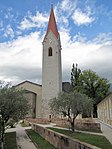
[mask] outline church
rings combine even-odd
[[[50,110],[49,103],[50,99],[51,99],[58,96],[58,93],[62,91],[62,75],[61,56],[61,45],[60,36],[58,31],[54,13],[53,6],[51,8],[49,20],[47,30],[44,38],[42,43],[43,45],[42,65],[42,85],[37,84],[29,81],[25,81],[15,86],[17,88],[21,88],[26,90],[26,93],[29,101],[31,105],[30,117],[37,118],[48,118],[52,116]]]
[[[52,116],[50,109],[49,104],[50,99],[57,97],[59,92],[63,91],[67,92],[71,90],[71,86],[69,82],[63,82],[62,84],[62,75],[61,56],[61,49],[62,51],[61,45],[60,36],[58,31],[54,13],[53,8],[52,6],[51,8],[50,15],[47,30],[42,43],[43,45],[42,67],[42,85],[28,81],[25,81],[15,86],[16,88],[20,88],[25,89],[27,97],[31,106],[31,110],[29,112],[28,116],[34,118],[51,118]],[[98,118],[104,122],[110,125],[112,125],[112,111],[111,113],[112,107],[112,94],[111,94],[107,97],[97,105],[98,113]]]

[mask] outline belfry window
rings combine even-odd
[[[52,49],[51,46],[48,50],[48,56],[52,56]]]

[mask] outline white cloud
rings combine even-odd
[[[70,13],[76,8],[77,4],[77,0],[63,0],[61,4],[60,5],[61,9],[64,11],[68,11],[68,15]]]
[[[9,20],[13,19],[14,16],[12,12],[12,8],[10,6],[7,10],[7,13],[4,14],[4,18],[7,19],[11,19]]]
[[[87,25],[95,21],[93,14],[90,7],[87,7],[83,9],[78,9],[81,7],[76,6],[78,1],[72,0],[64,0],[59,4],[55,8],[55,14],[57,17],[58,26],[60,26],[60,30],[62,49],[62,54],[63,76],[63,81],[70,81],[70,76],[71,68],[73,63],[78,63],[81,69],[91,69],[102,75],[106,77],[112,76],[111,63],[112,65],[112,58],[111,60],[112,54],[111,50],[112,48],[112,33],[104,34],[106,33],[100,33],[97,37],[90,41],[87,41],[86,36],[82,36],[82,34],[78,33],[73,37],[71,37],[70,32],[70,28],[68,27],[69,23],[69,18],[70,20],[71,16],[75,24],[80,25]],[[22,31],[26,29],[30,29],[34,27],[38,27],[38,28],[43,30],[48,23],[48,13],[40,13],[38,10],[34,16],[29,12],[23,19],[20,24],[19,29],[21,30],[14,32],[20,36],[16,39],[10,42],[4,43],[0,43],[0,59],[2,60],[0,64],[0,79],[2,78],[6,80],[20,81],[25,79],[34,80],[32,81],[38,80],[38,82],[41,82],[42,55],[42,39],[41,32],[32,32],[27,35],[23,37],[19,35],[21,35]],[[5,36],[13,35],[13,28],[11,31],[11,26],[8,26],[6,32]],[[105,75],[104,72],[108,72]],[[108,78],[111,80],[112,82],[112,78]]]
[[[76,41],[83,43],[87,40],[85,36],[81,35],[79,31],[78,34],[76,34],[73,38],[74,43]]]
[[[62,52],[63,76],[64,81],[70,81],[70,74],[73,62],[74,63],[78,63],[80,68],[83,70],[88,69],[90,69],[94,71],[100,75],[104,77],[109,79],[112,83],[112,71],[111,67],[112,59],[112,39],[110,40],[105,34],[105,41],[108,42],[109,40],[109,44],[108,45],[104,43],[93,41],[88,41],[83,37],[79,36],[79,34],[74,37],[75,39],[76,40],[72,40],[70,35],[68,31],[68,33],[63,30],[64,31],[60,32],[61,36],[62,48]],[[100,42],[100,39],[99,40]]]
[[[0,21],[0,28],[4,27],[3,26],[3,21]]]
[[[0,24],[0,31],[3,32],[4,31],[3,22],[1,19]]]
[[[56,18],[58,25],[59,26],[66,28],[69,26],[69,19],[70,19],[72,14],[76,8],[77,2],[77,0],[63,0],[62,2],[57,4],[54,9]]]
[[[46,22],[48,22],[48,15],[45,13],[43,13],[43,14],[38,11],[37,10],[36,15],[32,16],[33,15],[29,12],[28,11],[28,15],[24,17],[23,21],[21,22],[19,27],[18,28],[22,30],[27,29],[29,29],[35,27],[41,27],[45,26]]]
[[[42,39],[39,33],[40,32],[35,32],[28,35],[29,36],[21,37],[17,37],[19,38],[10,42],[2,43],[0,43],[0,59],[2,60],[0,64],[0,75],[3,79],[7,80],[8,79],[14,81],[14,82],[26,79],[35,80],[38,78],[38,81],[41,82],[41,77],[42,55],[42,42],[41,44]]]
[[[25,19],[21,22],[19,27],[18,28],[22,30],[27,29],[34,27],[36,27],[36,24],[25,18],[23,18]]]
[[[31,15],[30,18],[33,22],[35,22],[39,23],[43,25],[44,23],[48,22],[48,14],[43,14],[38,11],[37,11],[36,15],[32,17]]]
[[[14,32],[10,25],[9,25],[5,28],[7,29],[3,31],[5,31],[4,36],[7,37],[8,37],[8,36],[13,38],[14,36]]]
[[[79,26],[82,25],[87,25],[91,23],[95,20],[91,15],[90,11],[82,12],[78,7],[78,10],[77,8],[72,16],[72,18],[75,24]]]
[[[112,32],[108,32],[110,33],[100,33],[93,41],[97,43],[101,43],[102,44],[107,45],[111,44],[112,46]]]
[[[70,1],[68,0],[63,0],[61,4],[62,9],[66,10],[64,9],[69,8],[67,7]]]
[[[40,36],[40,32],[33,32],[35,33],[30,33],[29,35],[22,37],[21,36],[11,42],[5,43],[0,43],[0,59],[2,59],[1,63],[0,64],[0,77],[4,79],[5,80],[11,80],[15,82],[26,80],[26,79],[34,81],[38,81],[38,83],[41,83],[41,79],[42,59],[42,36]],[[73,63],[78,63],[80,68],[84,70],[85,69],[91,69],[104,77],[106,77],[112,81],[112,78],[109,76],[112,76],[112,72],[111,68],[112,58],[111,60],[112,54],[111,50],[112,48],[112,39],[109,38],[108,35],[104,37],[104,41],[108,42],[109,40],[109,45],[99,42],[100,40],[99,36],[96,37],[97,41],[97,43],[96,40],[88,41],[87,42],[86,37],[82,37],[79,33],[72,39],[70,35],[68,30],[61,28],[60,32],[62,47],[62,56],[63,76],[63,80],[66,81],[70,81],[70,76],[71,68]],[[106,74],[103,72],[107,72]]]
[[[79,26],[82,25],[86,25],[90,24],[95,21],[95,17],[93,17],[94,13],[95,13],[94,11],[94,7],[93,3],[95,2],[91,2],[91,5],[90,2],[87,0],[85,0],[84,4],[82,4],[82,1],[78,0],[63,0],[62,2],[57,4],[55,8],[55,13],[60,27],[60,25],[66,28],[68,27],[71,20],[77,25]],[[85,4],[87,5],[84,5]]]

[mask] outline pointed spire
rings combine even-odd
[[[44,41],[47,35],[48,35],[49,31],[52,31],[56,37],[57,38],[58,38],[58,34],[59,35],[57,27],[55,18],[54,14],[53,5],[51,5],[51,9],[50,14],[48,25],[47,31],[44,39]]]

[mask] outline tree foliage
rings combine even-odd
[[[71,71],[71,84],[74,88],[74,90],[76,90],[81,93],[85,94],[89,97],[93,99],[94,103],[94,107],[93,114],[94,117],[97,117],[97,104],[107,96],[110,92],[110,84],[108,80],[104,78],[102,78],[94,72],[90,70],[81,71],[78,67],[78,65],[74,66],[74,63]]]
[[[94,99],[94,103],[97,104],[103,99],[104,99],[104,97],[108,95],[110,91],[110,84],[108,80],[100,77],[101,76],[99,76],[94,72],[90,70],[85,70],[87,71],[83,71],[80,76],[78,80],[79,80],[78,87],[77,85],[77,90],[80,91],[80,92],[85,94],[91,98]]]
[[[60,114],[62,113],[63,115],[68,117],[68,121],[70,122],[72,130],[74,131],[74,124],[75,118],[76,118],[78,114],[82,114],[83,112],[90,115],[92,108],[92,99],[89,98],[85,95],[75,91],[75,92],[68,93],[62,92],[59,94],[57,98],[53,98],[50,102],[51,111],[56,115],[56,114]]]
[[[78,67],[78,65],[77,63],[75,67],[74,63],[72,66],[71,75],[71,84],[75,89],[77,87],[78,83],[78,79],[81,73],[81,71]]]
[[[3,148],[3,140],[4,142],[3,138],[5,137],[3,137],[5,129],[5,126],[9,119],[14,119],[12,120],[17,121],[24,118],[28,112],[29,106],[27,98],[26,100],[25,92],[22,90],[18,90],[13,87],[9,86],[11,85],[3,82],[0,82],[0,120],[1,136],[1,145],[2,147],[0,148]]]
[[[97,117],[97,104],[102,100],[109,94],[110,90],[110,84],[108,80],[100,77],[101,76],[99,76],[94,72],[90,70],[85,70],[87,71],[83,71],[80,75],[78,79],[78,84],[76,89],[80,92],[87,95],[88,97],[92,98],[94,102],[94,106],[93,115],[95,117]]]

